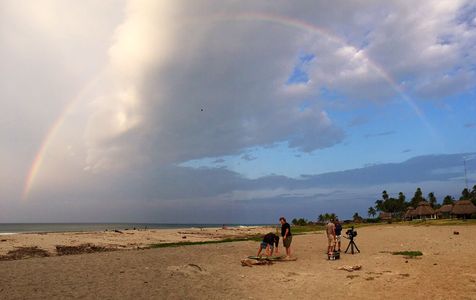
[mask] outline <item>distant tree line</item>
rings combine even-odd
[[[307,219],[302,218],[296,219],[295,217],[292,221],[293,226],[294,225],[301,226],[309,225],[313,223],[307,220]]]
[[[382,191],[382,198],[375,201],[375,206],[367,208],[369,217],[375,217],[378,212],[384,212],[391,213],[392,217],[399,218],[403,217],[408,207],[416,208],[421,201],[427,201],[433,209],[438,209],[443,205],[455,203],[455,199],[449,195],[445,196],[440,204],[437,200],[433,192],[430,192],[426,199],[423,195],[422,189],[418,187],[415,192],[413,197],[408,201],[406,200],[406,196],[400,191],[397,198],[390,197],[386,190]],[[476,185],[474,185],[472,189],[464,188],[458,200],[471,200],[476,206]]]
[[[370,218],[375,218],[379,212],[384,212],[391,213],[393,218],[403,218],[404,215],[408,207],[416,208],[421,201],[427,201],[433,209],[438,209],[443,205],[455,203],[455,198],[449,195],[446,195],[439,204],[434,192],[428,193],[427,197],[424,197],[421,188],[418,186],[412,198],[408,200],[403,192],[399,192],[397,198],[390,197],[386,190],[383,191],[381,198],[375,201],[375,206],[368,208],[368,214],[369,218],[364,221],[369,222],[375,222],[379,219],[370,219]],[[471,200],[476,206],[476,185],[474,185],[472,189],[464,188],[458,200]],[[319,214],[317,218],[317,223],[319,224],[325,223],[329,220],[339,218],[335,213],[325,213],[323,214]],[[302,226],[314,224],[315,222],[302,218],[296,219],[295,217],[292,221],[292,225]],[[355,222],[363,222],[364,220],[356,211],[353,216],[352,220]]]
[[[335,220],[339,217],[334,213],[327,213],[323,214],[320,214],[317,218],[317,224],[322,224],[327,222],[330,220]],[[315,224],[316,223],[303,218],[299,218],[299,219],[294,218],[292,221],[292,225],[302,226]],[[364,220],[356,211],[353,216],[353,221],[356,222],[363,222]]]

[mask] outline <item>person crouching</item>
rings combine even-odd
[[[260,255],[263,249],[265,249],[265,255],[268,256],[272,256],[274,251],[274,247],[276,247],[276,251],[275,254],[278,254],[279,236],[273,233],[269,233],[264,236],[262,241],[260,244],[257,256],[261,256]]]

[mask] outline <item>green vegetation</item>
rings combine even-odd
[[[421,256],[424,254],[420,251],[398,251],[396,252],[392,252],[393,255],[403,255],[409,257],[414,257]]]
[[[305,226],[310,224],[310,222],[306,219],[302,218],[298,219],[294,218],[292,221],[292,224],[296,226]]]
[[[427,201],[433,209],[437,209],[446,204],[454,204],[455,200],[452,196],[448,195],[444,197],[441,204],[439,204],[434,193],[431,191],[425,199],[422,190],[418,187],[410,201],[406,201],[405,195],[401,192],[398,194],[398,198],[390,197],[386,190],[382,191],[382,198],[375,201],[375,207],[369,207],[368,212],[368,216],[374,216],[378,212],[386,212],[391,214],[392,218],[398,220],[403,218],[408,207],[416,208],[421,201]],[[476,206],[476,185],[475,184],[471,190],[464,187],[458,200],[471,200]]]
[[[220,240],[204,241],[194,242],[188,241],[171,243],[167,243],[151,244],[149,248],[162,248],[175,247],[195,245],[200,245],[213,244],[234,242],[247,241],[261,241],[264,235],[256,235],[254,236],[238,238],[228,238]],[[322,231],[324,228],[324,226],[311,224],[312,225],[298,226],[292,226],[292,235],[301,235],[310,232]]]
[[[293,235],[298,235],[303,234],[309,232],[321,231],[324,230],[324,226],[322,225],[308,224],[310,225],[300,226],[293,226],[291,231]]]
[[[330,213],[324,213],[326,214],[321,214],[318,216],[318,220],[316,220],[320,223],[324,223],[331,219],[334,219],[334,221],[337,217],[338,216],[334,213],[328,214]]]

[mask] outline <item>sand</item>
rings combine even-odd
[[[326,236],[321,233],[293,236],[293,256],[298,257],[297,261],[277,262],[272,265],[242,267],[240,260],[249,255],[255,255],[259,243],[250,241],[140,250],[132,250],[7,261],[0,261],[0,299],[63,299],[68,298],[133,299],[343,299],[402,299],[406,298],[433,299],[476,299],[476,226],[419,226],[382,225],[359,228],[356,242],[362,253],[353,255],[343,253],[340,260],[330,261],[326,259]],[[419,249],[424,254],[418,259],[409,259],[388,252]],[[362,265],[362,270],[349,272],[337,268],[346,265]],[[460,235],[454,235],[453,231],[458,231]]]
[[[19,247],[30,247],[35,246],[48,251],[54,254],[57,245],[72,246],[76,246],[88,243],[112,249],[139,249],[147,247],[153,244],[185,242],[196,242],[220,240],[230,238],[245,237],[254,236],[258,234],[265,234],[271,231],[275,232],[276,228],[269,227],[247,226],[239,227],[213,228],[162,229],[134,230],[120,230],[116,231],[112,230],[95,232],[32,233],[28,233],[9,235],[0,235],[0,255],[5,255],[8,251],[13,250]]]

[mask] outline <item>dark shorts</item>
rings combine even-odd
[[[266,242],[261,242],[260,246],[262,250],[263,249],[267,248],[268,245],[269,245],[271,250],[274,249],[274,244],[270,244],[264,243]]]
[[[288,236],[288,237],[285,238],[287,239],[283,239],[283,245],[285,248],[289,248],[291,244],[292,240],[292,236]]]

